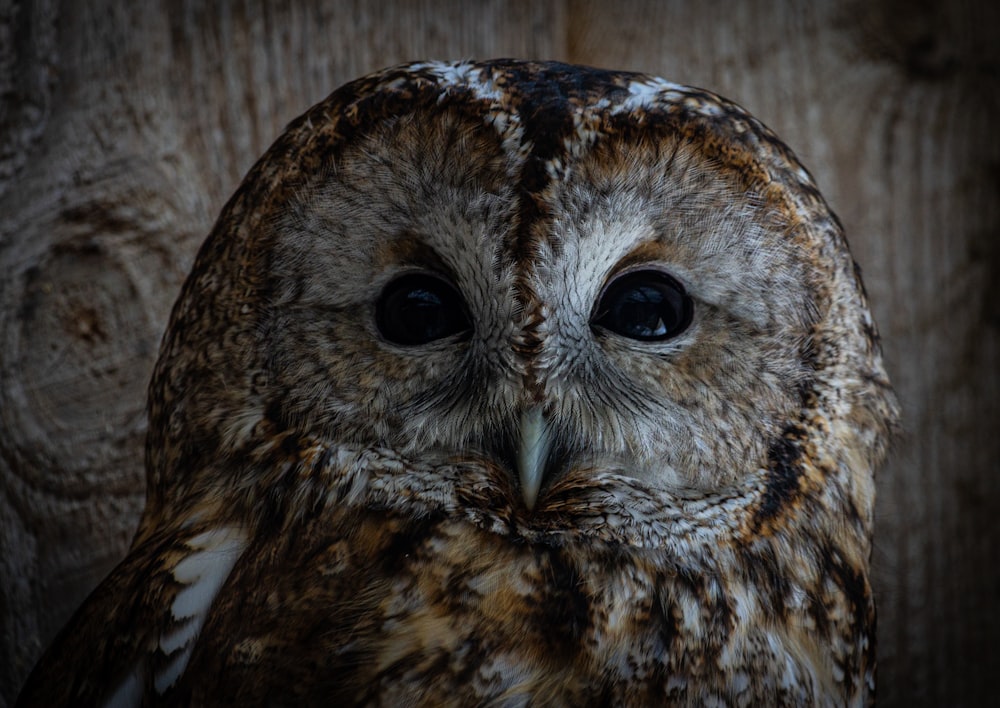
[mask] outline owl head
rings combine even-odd
[[[860,705],[874,693],[874,605],[868,580],[875,474],[898,414],[860,279],[841,229],[807,172],[777,138],[742,109],[710,93],[638,74],[550,63],[503,61],[418,64],[390,69],[348,84],[294,122],[249,173],[206,240],[175,307],[150,388],[147,505],[130,553],[93,593],[37,667],[21,697],[25,705],[338,701],[355,704],[606,704]]]
[[[349,83],[295,121],[251,171],[207,240],[177,304],[151,387],[150,510],[223,489],[253,486],[253,474],[220,475],[212,461],[252,455],[292,435],[352,448],[384,450],[431,465],[465,463],[491,466],[510,503],[529,515],[555,502],[560,488],[611,475],[674,497],[735,494],[755,485],[760,510],[801,486],[785,468],[803,456],[839,479],[862,519],[871,519],[872,469],[881,460],[895,410],[861,283],[840,228],[805,169],[771,132],[737,106],[709,93],[646,76],[544,62],[414,63]]]

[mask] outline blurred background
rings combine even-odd
[[[619,0],[417,0],[396,2],[128,0],[0,0],[0,706],[11,704],[34,661],[84,597],[125,553],[143,503],[144,394],[169,311],[201,241],[245,172],[288,122],[344,82],[376,69],[408,60],[511,57],[553,59],[650,73],[716,91],[740,103],[778,133],[807,165],[845,227],[882,332],[886,363],[903,405],[904,431],[890,464],[879,475],[874,571],[879,611],[879,703],[884,706],[976,706],[994,704],[1000,655],[1000,186],[1000,3],[986,1],[808,0],[691,1]]]

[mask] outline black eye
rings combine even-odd
[[[669,275],[657,270],[642,270],[629,272],[612,281],[605,289],[600,298],[592,323],[622,336],[641,341],[663,341],[679,335],[690,325],[693,314],[692,302],[681,284]]]
[[[440,278],[422,273],[411,273],[404,275],[389,283],[382,292],[376,305],[376,324],[380,332],[388,341],[403,345],[421,345],[471,329],[461,296],[455,288]]]

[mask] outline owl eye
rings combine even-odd
[[[690,325],[693,314],[692,301],[678,281],[664,272],[656,270],[641,270],[629,272],[613,280],[600,296],[591,324],[628,338],[643,341],[665,341],[678,335]]]
[[[423,273],[412,273],[403,275],[389,283],[382,292],[376,305],[376,326],[387,341],[402,345],[421,345],[471,329],[462,297],[454,287],[438,277]]]

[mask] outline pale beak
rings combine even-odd
[[[517,464],[522,494],[528,510],[533,510],[543,480],[550,441],[548,429],[541,406],[532,406],[522,412],[520,422],[520,437]]]

